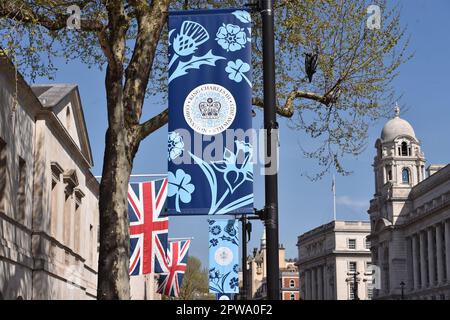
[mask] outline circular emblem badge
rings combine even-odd
[[[229,248],[225,247],[219,247],[216,251],[214,256],[216,263],[222,266],[224,266],[228,265],[232,262],[233,258],[233,253]]]
[[[235,118],[236,112],[236,103],[232,94],[225,88],[216,84],[204,84],[193,89],[188,95],[185,100],[183,109],[185,120],[192,129],[198,133],[205,135],[215,135],[224,131],[231,125]]]

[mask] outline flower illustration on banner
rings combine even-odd
[[[218,242],[218,240],[213,238],[214,239],[210,239],[209,243],[210,242],[209,248],[210,247],[212,246],[213,247],[217,246]]]
[[[252,162],[252,148],[251,144],[239,141],[235,141],[237,150],[236,155],[225,147],[224,160],[208,163],[188,151],[191,157],[200,168],[204,174],[209,184],[211,195],[211,201],[209,215],[216,214],[222,214],[227,213],[253,203],[253,193],[248,194],[223,205],[229,194],[232,193],[246,181],[253,181]],[[218,177],[223,179],[227,187],[223,194],[218,194]],[[217,176],[216,171],[222,174]]]
[[[234,237],[237,233],[236,229],[235,228],[234,223],[230,223],[225,226],[224,231],[230,235],[230,236]]]
[[[253,181],[252,162],[252,152],[251,145],[240,141],[236,141],[237,153],[235,154],[226,148],[224,154],[224,160],[220,161],[212,162],[212,164],[216,170],[224,174],[224,179],[228,187],[230,192],[232,193],[241,185],[246,181]]]
[[[230,24],[226,24],[228,25],[223,24],[218,30],[216,36],[216,40],[219,45],[225,50],[234,52],[244,48],[247,42],[247,35],[243,28],[236,25]]]
[[[233,267],[233,271],[237,274],[239,271],[239,265],[237,264],[236,263]]]
[[[229,284],[231,289],[233,289],[239,286],[239,282],[237,277],[233,277],[232,279],[231,277]]]
[[[169,160],[173,160],[182,154],[184,149],[184,143],[181,135],[177,132],[174,131],[169,133],[168,144],[168,154]]]
[[[212,50],[201,56],[195,56],[194,54],[200,46],[210,39],[209,35],[205,28],[197,22],[185,20],[182,24],[179,31],[171,44],[170,40],[176,29],[172,29],[169,33],[169,46],[172,46],[174,53],[169,63],[168,68],[170,69],[180,57],[187,57],[193,55],[189,60],[187,61],[180,61],[175,69],[170,74],[168,81],[169,83],[173,80],[184,75],[188,74],[188,70],[199,69],[203,65],[215,66],[217,60],[224,59],[224,57],[213,55]]]
[[[213,226],[211,229],[211,233],[214,235],[217,235],[221,233],[222,230],[221,230],[220,226],[216,225],[217,226]]]
[[[169,183],[168,192],[168,197],[176,196],[175,202],[176,210],[181,213],[180,206],[180,201],[184,203],[189,203],[191,200],[191,194],[195,191],[195,187],[191,182],[190,184],[191,179],[190,175],[185,173],[183,169],[178,169],[174,175],[171,171],[168,178]]]
[[[243,23],[251,23],[251,16],[249,12],[244,10],[237,10],[231,13]]]
[[[180,32],[176,35],[173,41],[173,49],[175,52],[169,64],[169,69],[175,61],[181,56],[188,56],[194,54],[198,47],[209,39],[209,35],[205,28],[197,22],[191,21],[183,21]],[[173,32],[174,30],[170,31]]]
[[[252,86],[251,82],[248,78],[244,73],[250,71],[250,66],[248,63],[244,62],[240,59],[235,60],[237,61],[229,61],[226,66],[225,71],[229,74],[228,77],[229,79],[239,83],[244,79],[248,84],[251,88]]]

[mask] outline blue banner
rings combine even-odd
[[[209,220],[209,289],[210,293],[220,294],[237,293],[239,292],[239,279],[238,274],[239,270],[238,233],[238,227],[237,220],[228,220],[223,219],[219,220]]]
[[[169,128],[168,151],[168,215],[240,214],[253,212],[253,160],[252,137],[246,133],[251,132],[251,103],[252,95],[251,72],[251,21],[249,12],[245,10],[230,9],[170,12],[169,17]]]

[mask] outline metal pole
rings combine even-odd
[[[266,148],[266,157],[265,192],[265,220],[267,248],[267,287],[268,299],[273,300],[278,300],[280,295],[279,286],[279,261],[278,220],[278,195],[277,176],[276,172],[278,165],[277,153],[278,143],[277,139],[278,135],[275,109],[276,103],[275,80],[274,26],[273,4],[273,0],[260,0],[260,7],[262,20],[263,38],[263,69],[264,91],[264,127],[267,133]],[[273,159],[271,163],[267,163],[269,159]],[[269,168],[275,168],[269,173]]]
[[[247,275],[247,219],[245,215],[243,215],[241,219],[242,225],[242,288],[241,292],[242,300],[247,300],[247,282],[248,284]]]

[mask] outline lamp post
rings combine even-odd
[[[278,125],[276,121],[276,114],[275,110],[276,104],[275,76],[274,27],[273,0],[260,0],[260,12],[262,20],[263,38],[263,70],[264,92],[264,128],[267,132],[266,141],[266,153],[265,194],[265,223],[267,243],[267,291],[269,300],[279,300],[280,291],[279,288],[279,255],[278,248],[279,244],[278,229],[278,188],[276,168],[278,167],[277,151],[278,143],[277,139],[278,135]],[[274,172],[268,172],[271,168],[275,168]],[[273,159],[271,163],[267,163],[269,159]]]
[[[401,291],[401,300],[404,300],[404,290],[405,284],[402,280],[400,283]]]
[[[351,278],[347,278],[346,281],[352,281],[353,283],[353,300],[359,300],[358,291],[358,279],[357,277],[360,273],[356,271],[352,272],[348,272],[347,275],[350,276],[351,276]]]

